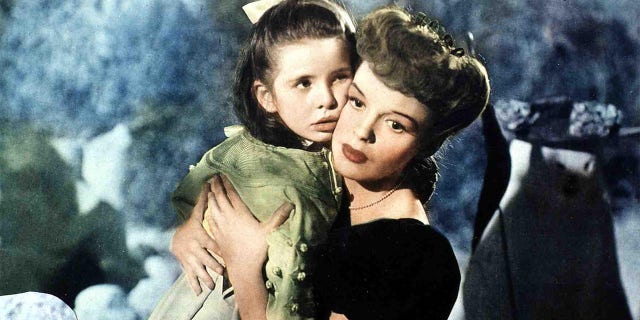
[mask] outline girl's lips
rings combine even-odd
[[[325,132],[333,132],[334,128],[335,129],[337,122],[335,121],[329,121],[327,122],[319,122],[312,125],[312,128],[318,131]]]
[[[367,159],[366,155],[360,151],[357,150],[353,148],[349,145],[347,144],[343,144],[342,147],[342,151],[345,157],[352,162],[360,164],[360,163],[364,163]]]

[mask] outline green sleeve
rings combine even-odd
[[[197,201],[199,195],[202,190],[204,184],[219,171],[213,168],[208,165],[206,159],[213,150],[209,150],[202,158],[195,167],[191,168],[189,173],[182,179],[171,195],[171,203],[173,207],[177,212],[180,217],[184,220],[188,219]]]

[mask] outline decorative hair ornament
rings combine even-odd
[[[266,11],[272,7],[283,1],[284,0],[260,0],[258,1],[252,2],[243,6],[242,8],[245,13],[253,25],[255,24]]]
[[[443,40],[447,46],[452,47],[453,47],[455,43],[454,42],[453,37],[449,34],[445,34],[443,38]]]
[[[419,12],[416,14],[411,16],[411,23],[417,26],[426,26],[429,22],[429,18],[424,13],[420,12]]]
[[[464,56],[465,52],[463,48],[455,48],[451,50],[450,53],[458,57],[460,57]]]
[[[437,20],[433,20],[429,19],[427,15],[423,12],[419,12],[411,16],[411,23],[418,27],[425,27],[437,35],[441,44],[448,49],[449,53],[458,57],[464,56],[465,52],[463,48],[455,48],[455,43],[453,37],[449,34],[447,34],[445,28],[441,26]]]

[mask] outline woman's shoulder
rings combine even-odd
[[[330,246],[339,246],[355,252],[369,252],[385,260],[391,259],[400,264],[404,261],[414,264],[419,263],[429,264],[433,261],[439,261],[437,266],[445,269],[454,269],[457,273],[458,267],[452,247],[448,239],[437,229],[418,220],[409,218],[401,219],[381,219],[362,224],[335,229],[330,236]]]
[[[380,219],[362,224],[351,226],[352,232],[360,234],[367,234],[374,238],[379,238],[388,240],[391,239],[393,244],[413,244],[421,246],[440,246],[451,249],[451,246],[447,238],[438,230],[435,227],[413,218],[402,218],[400,219]]]
[[[386,273],[401,273],[393,277],[405,278],[412,281],[432,281],[439,278],[445,278],[457,284],[460,278],[459,267],[449,240],[439,231],[433,227],[415,219],[379,219],[368,223],[352,226],[343,231],[335,230],[330,239],[332,250],[340,250],[348,255],[342,258],[348,261],[354,256],[364,257],[368,255],[368,261],[377,261],[378,267]],[[352,261],[356,266],[359,262]]]
[[[459,269],[451,245],[445,236],[436,229],[415,219],[381,219],[366,223],[332,230],[328,248],[321,257],[321,264],[325,268],[320,285],[333,308],[355,318],[377,319],[382,318],[398,318],[415,319],[417,315],[426,315],[426,318],[445,319],[456,298],[460,281]]]

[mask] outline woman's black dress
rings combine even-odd
[[[350,319],[447,319],[457,295],[460,281],[459,268],[450,244],[444,236],[433,228],[414,219],[381,219],[364,224],[352,226],[345,224],[334,228],[330,234],[327,242],[319,253],[319,268],[315,277],[319,296],[322,304],[335,312],[344,314]]]

